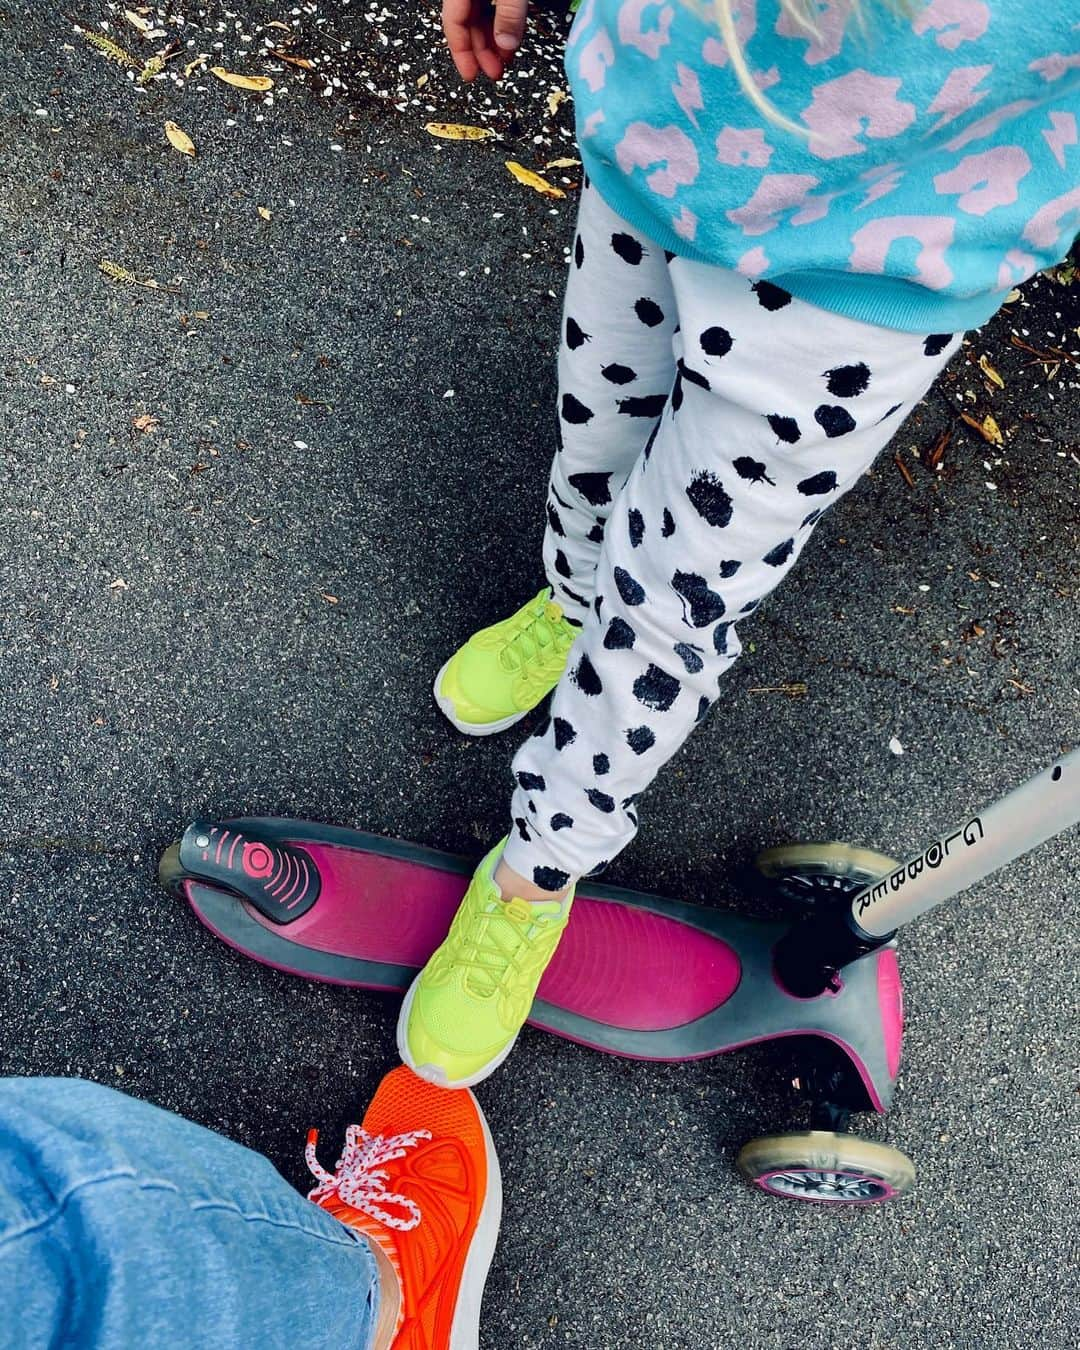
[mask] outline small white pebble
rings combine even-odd
[[[294,440],[293,443],[296,449],[305,450],[309,448],[307,443],[301,440]]]
[[[930,591],[930,586],[926,584],[920,584],[918,587],[919,591],[924,593]]]
[[[888,747],[891,753],[898,756],[904,754],[904,748],[899,740],[894,736],[889,740]]]
[[[451,389],[446,390],[442,397],[445,399],[453,398],[455,394],[455,390],[451,388]]]

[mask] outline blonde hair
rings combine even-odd
[[[762,93],[748,65],[737,31],[734,11],[739,0],[712,0],[717,22],[734,71],[745,94],[768,121],[804,138],[810,137],[808,130],[784,115]],[[813,37],[822,37],[818,22],[820,8],[818,0],[778,0],[781,9],[799,27]],[[863,0],[845,0],[848,19],[852,19],[864,32],[867,24]],[[909,16],[917,6],[917,0],[876,0],[894,13]]]

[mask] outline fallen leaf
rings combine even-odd
[[[84,29],[79,29],[81,36],[110,60],[120,65],[136,69],[141,69],[143,63],[112,40],[96,32]]]
[[[281,21],[269,21],[267,27],[275,28],[287,32],[291,32],[289,25]]]
[[[258,206],[257,211],[261,218],[267,221],[270,221],[272,217],[271,211],[267,208],[263,206]]]
[[[961,419],[975,430],[989,443],[999,447],[1004,446],[1004,439],[996,421],[990,414],[986,415],[981,421],[967,413],[961,413]]]
[[[581,165],[581,160],[576,158],[569,158],[565,157],[555,159],[549,162],[544,166],[546,170],[576,167]]]
[[[565,198],[565,192],[551,184],[540,175],[526,168],[516,161],[506,161],[506,167],[517,181],[548,197],[557,198]]]
[[[207,320],[210,316],[208,311],[199,310],[192,312],[192,317],[199,320]]]
[[[321,597],[328,603],[335,605],[339,603],[339,598],[329,593],[320,592]]]
[[[1020,299],[1022,294],[1020,290],[1015,288],[1009,292],[1005,299],[1004,303],[1014,303]]]
[[[550,115],[554,116],[559,106],[566,101],[568,96],[565,90],[561,88],[556,88],[551,91],[546,100],[548,109]]]
[[[109,584],[109,589],[120,590],[125,590],[129,589],[128,585],[122,577],[118,577]]]
[[[144,433],[148,433],[156,429],[160,424],[160,420],[148,412],[132,418],[132,425],[136,430]]]
[[[803,697],[807,692],[808,686],[804,683],[798,682],[774,686],[750,687],[749,693],[779,693],[794,698]]]
[[[184,67],[184,78],[190,78],[194,70],[203,65],[210,59],[208,54],[200,54]]]
[[[188,135],[174,121],[165,121],[165,133],[170,144],[181,154],[194,158],[196,154],[194,143]]]
[[[237,88],[260,92],[264,92],[273,88],[275,82],[268,76],[246,76],[231,72],[220,66],[210,67],[210,72],[223,82]]]
[[[494,138],[496,133],[492,129],[480,126],[437,122],[431,122],[425,125],[425,130],[431,135],[438,138],[459,141],[476,141]]]
[[[138,83],[143,86],[163,71],[165,66],[165,58],[160,54],[148,59],[138,77]]]
[[[140,279],[133,273],[109,259],[100,259],[98,266],[100,271],[112,280],[126,284],[134,285],[171,294],[180,294],[179,286],[161,284],[152,278]]]
[[[153,26],[152,22],[138,14],[130,10],[125,10],[124,13],[126,20],[144,34],[148,34],[152,30]]]
[[[897,613],[910,616],[915,614],[916,612],[915,608],[899,605],[895,605],[891,607],[891,611]]]
[[[430,76],[426,73],[420,76],[416,81],[416,86],[418,89],[424,87],[429,81]]]
[[[929,452],[927,462],[930,468],[936,469],[942,458],[945,450],[951,438],[951,432],[947,430],[941,433],[932,447]]]
[[[285,62],[301,68],[310,70],[315,68],[314,62],[307,58],[290,55],[276,48],[269,47],[268,52],[276,58]]]
[[[910,471],[907,467],[899,452],[894,453],[894,462],[908,486],[912,488],[915,486],[915,481]]]
[[[1004,389],[1005,383],[1002,377],[990,363],[987,357],[984,355],[979,358],[978,363],[979,367],[989,380],[999,388]]]

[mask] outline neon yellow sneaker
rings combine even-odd
[[[562,609],[552,598],[551,588],[546,588],[509,618],[477,632],[444,664],[435,679],[434,694],[437,705],[458,730],[469,735],[488,735],[505,729],[521,719],[554,688],[566,667],[568,652],[579,631],[564,618]]]
[[[501,900],[491,875],[503,848],[503,840],[480,863],[446,938],[410,986],[397,1023],[397,1046],[403,1062],[420,1077],[443,1088],[469,1088],[491,1074],[507,1057],[530,1010],[539,982],[557,947],[568,920],[573,891],[561,902],[526,902],[519,899]]]

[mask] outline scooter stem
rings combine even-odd
[[[854,959],[888,942],[897,928],[962,891],[999,868],[1080,821],[1080,750],[1072,751],[885,876],[861,890],[840,910],[813,916],[795,926],[776,947],[776,972],[783,985],[799,997],[812,997],[825,991],[834,982],[837,971]]]

